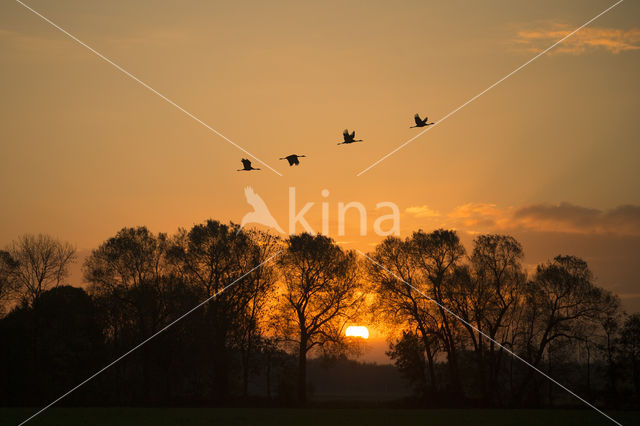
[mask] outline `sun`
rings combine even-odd
[[[363,338],[364,339],[368,339],[369,337],[369,332],[366,326],[350,326],[346,328],[345,334],[346,336]]]

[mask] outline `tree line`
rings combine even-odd
[[[348,324],[374,324],[389,334],[389,356],[413,390],[412,404],[428,406],[550,406],[576,403],[531,367],[541,370],[596,404],[621,407],[640,406],[640,315],[622,313],[618,296],[596,285],[585,261],[573,256],[558,256],[540,265],[529,276],[522,265],[523,249],[519,242],[509,235],[478,235],[468,253],[453,230],[417,231],[407,238],[387,237],[364,259],[322,235],[299,234],[283,239],[268,233],[210,220],[172,235],[154,234],[145,227],[124,228],[93,251],[83,264],[85,288],[64,285],[77,254],[71,245],[44,235],[20,237],[0,253],[0,399],[4,405],[43,404],[57,397],[142,342],[146,342],[65,400],[69,404],[115,405],[142,404],[222,405],[240,401],[271,404],[304,404],[308,398],[307,362],[310,357],[347,358],[362,350],[362,341],[344,336]],[[530,366],[510,355],[515,353]]]

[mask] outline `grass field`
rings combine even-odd
[[[317,426],[321,425],[342,426],[365,425],[369,426],[424,425],[461,425],[572,426],[607,425],[614,424],[596,412],[588,410],[431,410],[379,409],[292,409],[216,408],[51,408],[30,421],[30,425],[53,425],[57,426],[86,425],[158,425],[203,426],[220,425],[231,426],[252,425],[269,426],[302,425]],[[38,410],[29,408],[0,408],[0,425],[16,425]],[[621,411],[607,413],[624,425],[640,425],[640,412]]]

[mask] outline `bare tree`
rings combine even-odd
[[[634,313],[626,318],[622,327],[620,335],[621,353],[621,359],[630,377],[633,387],[634,399],[636,403],[640,402],[640,313]]]
[[[357,313],[363,300],[363,296],[358,287],[357,276],[357,264],[354,252],[345,252],[329,238],[321,235],[313,236],[307,233],[291,236],[286,242],[286,249],[278,258],[283,286],[280,298],[280,305],[276,317],[279,331],[284,335],[285,339],[297,349],[298,361],[298,379],[297,386],[299,402],[306,402],[306,366],[307,356],[311,350],[317,347],[326,350],[342,350],[348,345],[344,335],[344,330],[347,324]]]
[[[18,265],[16,261],[11,256],[9,252],[0,250],[0,318],[2,318],[6,313],[8,309],[10,299],[14,291],[12,283],[11,277]]]
[[[473,317],[477,328],[487,334],[492,340],[487,341],[470,328],[466,326],[476,347],[482,369],[487,369],[487,380],[485,384],[485,396],[490,400],[496,388],[504,353],[502,349],[493,342],[497,341],[507,346],[512,340],[522,299],[521,294],[526,278],[521,263],[523,256],[522,245],[511,236],[490,234],[476,238],[471,259],[472,279],[465,299],[473,302]]]
[[[621,302],[618,296],[606,290],[601,290],[600,306],[591,323],[586,321],[582,328],[582,338],[583,344],[587,352],[590,350],[589,344],[595,342],[595,346],[603,355],[606,366],[608,393],[610,399],[614,399],[618,396],[617,387],[617,382],[619,378],[619,367],[617,357],[619,350],[619,341],[618,336],[621,332],[621,327],[623,318],[623,314],[620,308]],[[591,391],[591,375],[590,354],[588,352],[587,366],[587,383],[588,391]]]
[[[277,277],[275,269],[271,263],[266,263],[254,271],[244,284],[248,292],[248,298],[243,315],[239,316],[239,326],[236,341],[236,345],[241,355],[242,371],[242,392],[244,397],[248,396],[249,379],[251,372],[257,368],[257,353],[261,350],[268,353],[271,349],[271,342],[264,335],[264,331],[269,325],[270,312],[273,308],[271,301],[275,299],[275,284]],[[256,262],[262,263],[277,253],[281,248],[281,242],[278,237],[263,231],[253,230],[245,231],[254,243],[254,250],[256,254]]]
[[[168,245],[167,236],[163,234],[154,235],[146,227],[122,228],[115,236],[108,239],[87,258],[84,265],[84,279],[91,284],[89,290],[92,295],[109,305],[107,310],[112,317],[108,322],[109,331],[107,335],[118,335],[117,329],[130,320],[135,321],[141,337],[145,337],[151,333],[157,331],[166,319],[161,305],[165,304],[163,287],[166,283],[167,265],[165,258]]]
[[[584,334],[584,327],[591,325],[601,316],[603,309],[607,309],[608,293],[593,284],[592,275],[585,261],[573,256],[556,256],[552,261],[538,266],[533,280],[524,287],[524,311],[521,335],[520,349],[531,364],[538,367],[546,354],[551,361],[550,348],[553,342],[554,350],[559,349],[563,343],[580,340]],[[528,369],[523,382],[515,397],[522,397],[533,376],[533,369]]]
[[[15,241],[11,243],[8,249],[9,256],[17,263],[11,272],[10,278],[22,302],[31,305],[44,291],[61,285],[68,274],[68,266],[75,261],[75,249],[70,243],[60,241],[50,236],[41,234],[37,235],[28,234],[20,237]]]
[[[91,284],[89,291],[102,309],[104,331],[115,347],[121,350],[159,330],[167,321],[171,314],[169,297],[175,284],[167,274],[168,266],[165,258],[168,242],[165,234],[155,235],[144,226],[134,228],[124,228],[93,251],[84,264],[85,280]],[[141,371],[145,398],[151,398],[151,346],[145,345],[141,350],[143,361]]]
[[[458,297],[455,287],[456,270],[465,254],[465,250],[461,243],[455,231],[439,229],[427,234],[421,230],[413,233],[412,240],[413,254],[421,279],[428,283],[429,292],[426,294],[437,303],[438,322],[441,330],[441,340],[447,355],[452,385],[454,393],[461,393],[462,387],[458,365],[457,353],[458,351],[457,344],[459,324],[444,308],[452,305],[452,301]]]
[[[426,355],[426,364],[429,377],[429,381],[423,376],[422,381],[433,396],[436,392],[435,357],[439,348],[438,340],[441,336],[438,320],[437,306],[431,301],[424,297],[422,293],[426,294],[430,292],[429,283],[422,278],[418,272],[411,239],[402,240],[396,237],[387,237],[370,256],[384,268],[372,263],[368,263],[368,276],[374,287],[375,301],[372,305],[374,309],[374,315],[378,320],[392,325],[391,329],[398,327],[405,329],[401,338],[394,343],[391,352],[397,355],[395,364],[407,362],[401,355],[408,353],[402,349],[413,348],[408,342],[415,342],[412,339],[418,336],[423,350]]]
[[[259,342],[259,334],[262,318],[261,314],[273,289],[275,278],[272,266],[268,263],[256,269],[277,251],[277,240],[269,234],[241,231],[236,224],[227,225],[211,219],[204,223],[196,225],[188,231],[180,231],[170,251],[170,257],[175,267],[184,280],[204,298],[214,297],[201,309],[209,328],[204,338],[211,343],[211,375],[216,399],[228,398],[231,374],[232,352],[236,350],[240,352],[241,358],[243,392],[246,396],[252,357]],[[244,277],[232,290],[221,293],[221,289]]]
[[[432,393],[436,390],[434,366],[436,352],[441,348],[446,352],[453,393],[460,393],[462,389],[458,367],[457,354],[461,336],[461,325],[445,308],[455,311],[460,306],[457,301],[461,291],[460,278],[460,268],[465,252],[455,231],[439,229],[429,233],[420,230],[404,241],[397,238],[388,238],[379,245],[372,257],[385,268],[369,267],[370,279],[376,284],[381,306],[395,318],[409,325],[420,335],[426,355]],[[460,316],[468,316],[463,311]]]

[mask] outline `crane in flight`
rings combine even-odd
[[[348,129],[343,130],[343,135],[344,141],[339,143],[338,144],[338,145],[345,144],[350,144],[356,142],[363,142],[363,140],[356,140],[355,137],[355,130],[351,133],[349,133]]]
[[[306,157],[306,155],[300,155],[292,154],[285,157],[280,158],[280,160],[287,160],[290,166],[296,165],[296,166],[300,164],[299,159],[299,158]]]
[[[419,114],[417,112],[414,117],[414,118],[416,125],[414,126],[410,126],[410,128],[426,127],[427,126],[435,124],[436,123],[428,123],[428,117],[425,117],[424,120],[420,118]]]
[[[262,170],[259,168],[253,168],[249,159],[242,158],[241,161],[243,165],[243,168],[241,169],[237,169],[237,171],[243,171]]]

